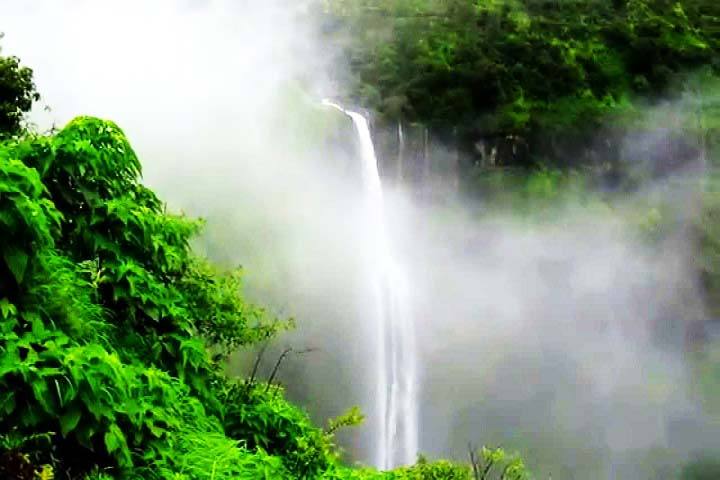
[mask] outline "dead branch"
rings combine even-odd
[[[269,340],[263,343],[256,357],[250,377],[247,382],[246,393],[248,393],[252,387],[255,381],[260,364],[263,357],[269,345]]]
[[[295,352],[293,348],[286,348],[282,353],[278,359],[276,363],[268,380],[265,391],[267,393],[272,385],[283,361],[286,359],[289,354],[294,353],[299,356],[316,351],[317,349],[313,348],[309,348]]]

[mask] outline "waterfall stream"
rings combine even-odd
[[[362,114],[352,111],[326,100],[323,104],[340,110],[352,119],[358,139],[362,164],[363,183],[365,188],[369,228],[367,243],[369,256],[372,260],[374,304],[372,315],[376,323],[376,390],[375,394],[377,423],[376,434],[377,444],[376,467],[384,469],[415,463],[418,450],[418,366],[414,327],[409,298],[408,280],[406,274],[394,258],[388,233],[383,190],[378,168],[378,163],[368,120]]]

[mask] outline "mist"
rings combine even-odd
[[[207,219],[207,229],[195,247],[224,265],[245,267],[248,296],[280,317],[295,317],[298,328],[274,341],[262,365],[264,375],[285,346],[315,351],[288,359],[279,375],[289,394],[321,422],[357,404],[368,414],[365,425],[340,437],[350,460],[371,464],[375,420],[373,409],[373,323],[366,320],[370,292],[366,280],[374,265],[363,249],[367,241],[356,142],[349,119],[321,105],[320,100],[343,91],[332,45],[323,42],[310,2],[256,1],[0,1],[0,31],[6,32],[2,49],[33,68],[42,100],[31,118],[39,130],[63,125],[78,114],[112,119],[125,130],[144,165],[144,179],[174,209]],[[610,209],[571,205],[549,220],[532,222],[508,214],[487,212],[457,194],[437,206],[420,201],[410,187],[394,184],[385,191],[394,249],[409,278],[420,359],[420,451],[434,457],[464,458],[468,443],[504,446],[525,456],[539,478],[648,478],[647,457],[660,451],[655,467],[672,469],[698,450],[720,449],[719,431],[709,426],[691,386],[684,350],[686,325],[707,316],[690,258],[692,245],[683,205],[691,205],[699,173],[670,174],[629,197],[615,196]],[[676,231],[652,248],[640,239],[630,222],[633,202],[644,195],[678,206]],[[250,371],[255,351],[246,351],[234,356],[228,370],[241,376]],[[629,152],[639,142],[628,136]]]

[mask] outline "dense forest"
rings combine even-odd
[[[545,162],[581,164],[578,153],[593,146],[593,135],[611,119],[628,116],[644,102],[674,97],[691,74],[713,77],[720,68],[720,6],[714,1],[625,0],[613,1],[574,0],[452,1],[413,0],[329,2],[326,30],[346,46],[342,54],[348,59],[353,98],[388,120],[424,123],[445,136],[453,134],[468,148],[479,139],[496,139],[504,150],[497,163],[508,165],[534,165]],[[602,151],[602,158],[608,160],[608,151]]]
[[[192,242],[203,233],[203,222],[171,211],[142,181],[142,164],[120,127],[111,121],[79,116],[59,130],[40,134],[28,126],[27,115],[39,98],[30,66],[0,52],[0,465],[0,478],[24,480],[197,479],[256,479],[260,478],[521,480],[533,478],[520,457],[500,449],[471,447],[467,461],[433,461],[420,456],[416,465],[385,472],[349,464],[335,437],[338,430],[361,424],[364,415],[356,408],[320,427],[300,407],[288,401],[274,374],[264,379],[254,368],[248,378],[230,378],[225,367],[232,352],[255,348],[295,327],[293,320],[280,319],[242,297],[242,271],[226,271],[193,251]],[[326,0],[317,6],[325,38],[338,46],[339,81],[347,86],[346,98],[374,113],[377,126],[421,125],[441,141],[458,149],[463,193],[520,211],[538,210],[568,194],[595,199],[590,186],[606,185],[625,190],[637,187],[640,177],[664,175],[702,158],[703,178],[702,207],[691,224],[697,241],[697,273],[711,306],[720,307],[720,206],[713,169],[720,145],[720,4],[714,0]],[[645,132],[662,127],[666,117],[645,115],[645,107],[671,101],[682,105],[676,130],[652,172],[631,170],[622,145],[628,131]],[[710,401],[720,392],[720,360],[705,354],[698,363]],[[720,463],[706,458],[680,468],[684,480],[718,479]],[[650,242],[657,241],[665,210],[649,206],[636,222]]]

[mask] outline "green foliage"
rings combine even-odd
[[[158,473],[150,472],[155,476],[177,480],[205,479],[210,480],[243,480],[291,478],[291,474],[283,468],[282,460],[278,457],[269,455],[261,451],[257,452],[250,452],[243,448],[241,443],[230,439],[220,431],[213,432],[201,431],[184,431],[177,435],[172,455],[163,457],[154,466],[154,470]]]
[[[608,211],[609,205],[601,195],[594,191],[593,176],[587,172],[549,168],[541,168],[533,170],[506,168],[485,168],[477,167],[471,170],[471,174],[466,180],[465,186],[466,194],[479,200],[484,214],[504,215],[509,214],[528,221],[552,221],[574,213],[586,213],[590,210],[600,213]]]
[[[370,469],[351,469],[343,467],[332,467],[321,477],[325,480],[472,480],[472,473],[471,468],[467,465],[445,461],[430,462],[423,457],[420,457],[416,465],[400,468],[387,472],[380,472]]]
[[[340,416],[330,420],[326,432],[331,435],[341,428],[354,427],[360,425],[364,422],[365,418],[358,406],[352,408]]]
[[[708,480],[720,478],[720,460],[712,457],[702,457],[687,464],[683,469],[680,476],[681,480]]]
[[[112,123],[82,116],[52,137],[25,137],[0,144],[0,226],[4,240],[0,249],[0,429],[9,461],[55,462],[57,472],[88,472],[97,467],[112,475],[148,478],[206,478],[195,472],[206,468],[199,458],[206,448],[226,448],[226,456],[210,460],[220,462],[226,478],[263,478],[257,473],[281,470],[282,462],[257,450],[245,450],[246,438],[228,439],[219,420],[222,406],[215,392],[224,381],[220,372],[224,352],[271,336],[288,324],[275,321],[240,297],[240,274],[219,272],[189,250],[189,241],[199,231],[200,223],[167,213],[157,197],[139,183],[140,163],[121,130]],[[43,445],[31,441],[40,432],[54,432]],[[32,457],[13,456],[19,450],[32,453]],[[264,477],[278,478],[273,472]]]
[[[223,413],[223,422],[226,434],[232,438],[245,440],[250,449],[263,451],[283,457],[286,468],[300,478],[314,478],[329,467],[336,458],[331,441],[332,437],[313,425],[307,414],[284,399],[277,386],[237,383],[228,385],[221,400],[225,407]]]
[[[33,103],[40,99],[33,80],[33,73],[30,68],[20,65],[19,59],[13,56],[7,57],[0,55],[0,138],[15,135],[22,132],[22,125],[23,115],[31,109]],[[0,32],[0,39],[4,36]]]
[[[673,1],[665,0],[577,0],[555,1],[519,0],[391,0],[330,0],[325,3],[328,33],[343,46],[343,58],[349,59],[353,85],[348,93],[353,100],[389,118],[423,123],[440,132],[455,130],[469,154],[477,138],[521,138],[533,157],[545,155],[556,161],[575,155],[588,144],[605,120],[634,112],[633,97],[663,98],[680,75],[708,66],[716,77],[720,69],[720,5],[714,0]],[[530,165],[535,158],[516,156],[499,159],[505,165]]]
[[[392,472],[388,475],[388,479],[397,480],[471,480],[471,469],[466,465],[457,464],[446,461],[441,461],[432,463],[421,457],[416,465],[409,467],[398,469]]]
[[[489,480],[493,479],[502,480],[529,480],[530,476],[521,458],[515,455],[509,455],[502,449],[491,449],[483,447],[479,453],[471,453],[471,460],[473,472],[473,478],[476,480]]]
[[[7,151],[0,149],[0,161],[4,162],[0,175],[0,223],[5,231],[12,232],[12,236],[3,242],[0,251],[4,260],[1,267],[5,273],[0,280],[0,286],[3,290],[17,294],[26,281],[26,273],[36,267],[36,260],[32,258],[32,253],[54,245],[53,233],[59,226],[61,215],[47,198],[43,198],[45,190],[37,171],[26,166],[18,160],[10,157]]]

